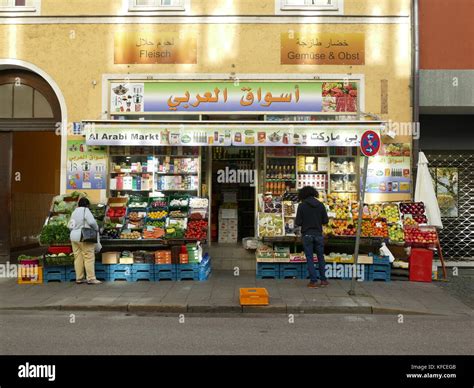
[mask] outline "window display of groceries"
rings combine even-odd
[[[389,224],[396,223],[400,221],[400,214],[398,206],[396,203],[387,203],[383,204],[383,216],[387,221]]]
[[[186,231],[185,236],[186,239],[190,239],[203,240],[207,238],[208,221],[204,220],[189,220],[188,222]]]
[[[283,217],[281,213],[281,208],[279,214],[271,213],[266,213],[258,212],[258,237],[269,237],[284,236],[284,226]]]
[[[282,212],[282,203],[280,198],[276,198],[270,195],[265,195],[263,198],[263,212],[266,213],[277,213],[281,214]]]
[[[325,235],[332,236],[355,236],[357,229],[351,220],[334,219],[330,219],[330,221],[327,225],[323,226],[323,231]]]
[[[110,198],[106,214],[107,218],[102,231],[102,239],[156,239],[171,238],[176,239],[187,238],[195,240],[203,240],[207,238],[207,229],[208,225],[207,216],[209,202],[207,198],[192,197],[182,194],[174,194],[170,196],[159,195],[148,198],[137,195],[133,195],[127,198]]]
[[[400,212],[402,213],[404,221],[407,218],[411,218],[419,224],[427,224],[427,218],[425,214],[425,207],[423,202],[400,202]]]
[[[407,226],[404,228],[405,238],[405,243],[407,246],[418,247],[434,247],[438,242],[438,237],[437,232],[435,227],[425,226]]]
[[[52,201],[50,212],[53,213],[71,214],[77,206],[79,199],[88,196],[84,193],[79,192],[75,190],[73,193],[55,196]]]
[[[185,208],[189,206],[189,198],[186,196],[179,197],[178,195],[178,197],[174,197],[170,198],[169,204],[170,208]]]
[[[328,216],[333,217],[337,219],[345,219],[350,218],[350,207],[351,201],[346,198],[342,198],[335,194],[331,194],[327,196],[327,204]]]
[[[175,158],[171,156],[167,156],[165,157],[157,157],[156,160],[157,165],[156,168],[157,174],[170,173],[198,173],[199,163],[199,158]]]
[[[189,176],[177,175],[161,175],[163,176],[158,176],[155,182],[155,190],[158,191],[162,190],[171,191],[175,190],[196,191],[198,190],[199,181],[199,177],[196,175]]]
[[[400,224],[394,223],[395,224],[390,224],[388,227],[388,232],[390,241],[394,243],[400,243],[404,242],[404,230],[402,226]]]
[[[384,220],[380,219],[373,219],[369,220],[363,220],[361,227],[361,237],[374,237],[387,238],[389,237],[388,232],[388,225]]]

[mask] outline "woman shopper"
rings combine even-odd
[[[324,204],[317,200],[318,194],[317,190],[310,186],[306,186],[299,190],[298,196],[300,201],[297,212],[295,224],[301,227],[301,231],[303,246],[307,262],[308,269],[310,277],[309,288],[318,288],[318,277],[314,265],[314,253],[317,253],[319,273],[321,281],[320,286],[326,286],[329,284],[325,275],[324,243],[322,226],[329,222],[328,216]]]
[[[72,213],[69,225],[71,231],[70,236],[74,257],[75,258],[74,263],[76,275],[76,284],[80,284],[84,283],[91,284],[101,284],[101,281],[97,280],[95,276],[95,255],[96,243],[90,242],[81,242],[82,232],[82,228],[87,227],[91,228],[97,231],[97,236],[99,233],[99,228],[97,223],[89,209],[90,201],[86,198],[81,198],[78,203],[78,207]]]

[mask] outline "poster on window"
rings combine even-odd
[[[436,193],[442,217],[452,218],[453,217],[458,217],[458,169],[446,167],[447,168],[438,167],[436,170]]]
[[[94,146],[86,145],[84,140],[68,140],[67,167],[67,189],[77,190],[94,189],[106,189],[106,177],[107,155],[106,147],[100,146]]]

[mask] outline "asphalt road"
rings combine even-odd
[[[218,317],[185,315],[181,324],[179,315],[171,316],[144,315],[140,316],[121,313],[80,312],[73,315],[69,312],[2,312],[0,314],[0,354],[5,355],[148,355],[179,354],[226,355],[247,354],[322,355],[326,354],[341,355],[429,354],[434,355],[470,355],[474,352],[473,322],[472,317],[411,316],[405,315],[401,324],[397,315],[295,315],[293,324],[289,322],[289,317],[282,315],[274,315]]]

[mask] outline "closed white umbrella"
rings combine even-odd
[[[416,180],[415,197],[415,202],[423,202],[425,205],[428,224],[439,228],[443,227],[441,218],[441,214],[436,195],[432,179],[429,171],[427,158],[423,152],[419,152],[417,176]]]

